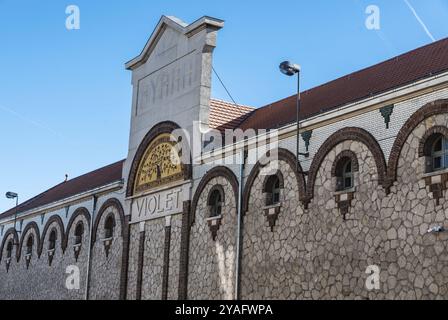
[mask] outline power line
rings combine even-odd
[[[230,92],[227,88],[226,86],[219,75],[218,74],[214,67],[212,67],[212,69],[214,73],[217,77],[223,87],[232,101],[235,105],[238,105],[235,101]]]

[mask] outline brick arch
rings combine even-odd
[[[279,170],[277,170],[277,171],[273,176],[276,176],[278,177],[280,186],[280,189],[284,189],[284,177],[281,171]],[[272,176],[268,176],[266,176],[264,180],[262,185],[263,187],[263,192],[268,192],[267,188],[268,184],[269,181]]]
[[[42,253],[46,235],[48,231],[52,224],[56,223],[57,224],[59,228],[59,232],[61,248],[64,253],[63,244],[65,238],[65,234],[64,225],[62,220],[59,215],[54,215],[49,219],[44,228],[42,234],[40,244],[37,251],[39,259]]]
[[[95,221],[93,226],[92,241],[92,247],[95,242],[96,242],[97,238],[97,234],[100,222],[102,217],[107,210],[112,207],[116,208],[119,214],[119,218],[121,229],[121,235],[124,236],[125,234],[125,217],[123,208],[118,199],[112,198],[113,199],[108,199],[102,206],[99,211],[97,217],[96,215]],[[115,221],[116,223],[116,218]]]
[[[403,126],[397,136],[393,145],[389,160],[388,167],[387,181],[388,187],[391,187],[396,180],[397,182],[397,175],[398,165],[402,150],[407,140],[411,134],[417,127],[421,123],[428,118],[435,115],[446,113],[448,113],[448,99],[441,99],[427,104],[414,113]]]
[[[426,150],[427,146],[428,139],[430,139],[433,135],[437,134],[441,134],[443,136],[448,139],[448,128],[444,126],[435,126],[426,131],[424,135],[421,139],[419,145],[419,157],[423,157],[428,155],[428,150]]]
[[[192,202],[191,210],[192,214],[191,225],[195,223],[196,211],[199,200],[206,186],[215,178],[222,177],[226,179],[230,184],[233,190],[235,199],[238,206],[238,187],[239,185],[238,180],[234,173],[228,168],[223,166],[219,166],[208,171],[206,175],[202,179],[195,192]]]
[[[207,206],[209,206],[212,204],[210,203],[212,194],[216,191],[218,191],[221,197],[221,201],[222,207],[225,203],[225,201],[226,197],[224,189],[222,185],[214,185],[208,193],[207,198]],[[207,216],[210,216],[210,210],[207,214]]]
[[[319,149],[314,158],[310,168],[307,189],[307,196],[304,203],[308,204],[314,197],[314,187],[317,174],[324,160],[331,151],[338,145],[346,141],[351,140],[359,142],[365,145],[369,149],[373,156],[376,164],[378,175],[378,183],[387,189],[386,179],[387,173],[387,167],[385,157],[379,144],[373,136],[364,129],[352,127],[348,127],[338,131],[328,138]]]
[[[34,243],[36,247],[37,254],[41,244],[41,241],[39,229],[39,228],[36,222],[32,222],[28,223],[22,233],[21,239],[20,240],[20,244],[18,250],[17,259],[18,263],[20,260],[24,242],[27,238],[27,236],[31,230],[35,230],[34,231],[36,235],[36,238]]]
[[[162,134],[170,134],[175,130],[180,129],[180,126],[173,122],[167,121],[158,124],[154,126],[144,138],[140,144],[134,157],[128,179],[127,185],[127,189],[126,193],[127,197],[132,197],[134,190],[134,185],[135,179],[137,175],[137,171],[141,161],[148,147],[156,138]],[[191,160],[189,164],[183,164],[184,179],[187,180],[191,179],[192,173]]]
[[[298,173],[296,169],[297,162],[296,157],[289,151],[281,148],[273,151],[273,152],[277,152],[279,161],[283,161],[287,163],[295,173],[299,191],[299,197],[302,201],[305,197],[306,193],[306,186],[305,179],[303,175]],[[251,172],[248,178],[244,189],[242,202],[243,204],[242,209],[244,215],[248,210],[249,203],[250,197],[250,193],[254,183],[259,174],[261,169],[266,166],[261,164],[267,161],[259,161],[254,167]],[[299,171],[302,172],[303,170],[299,163]]]
[[[353,172],[358,172],[359,170],[359,164],[358,159],[356,155],[353,151],[349,150],[343,150],[335,159],[333,164],[331,173],[332,177],[337,177],[338,165],[342,158],[348,158],[351,160],[352,164],[352,168]]]
[[[129,226],[129,222],[130,216],[125,216],[124,209],[119,200],[115,198],[111,198],[106,201],[101,207],[96,217],[93,225],[92,234],[92,241],[90,249],[91,251],[97,239],[97,233],[100,221],[105,212],[110,208],[113,207],[117,209],[121,226],[121,236],[123,240],[122,248],[122,252],[120,274],[120,295],[119,293],[120,300],[126,300],[127,288],[127,284],[129,252],[130,233]]]
[[[65,254],[65,252],[68,245],[68,244],[70,233],[74,223],[79,216],[84,216],[84,217],[87,222],[87,229],[86,227],[84,228],[85,232],[87,231],[90,233],[89,229],[90,231],[91,216],[89,212],[86,208],[82,207],[83,208],[79,208],[72,214],[67,226],[65,233],[64,239],[62,245],[62,249]]]
[[[3,240],[0,247],[0,262],[2,261],[2,257],[4,249],[5,244],[7,243],[8,239],[11,235],[13,236],[13,240],[14,244],[19,244],[19,239],[18,234],[15,228],[10,228],[5,234],[3,238]],[[16,246],[16,256],[17,258],[18,251]]]

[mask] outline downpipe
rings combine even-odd
[[[243,191],[244,171],[246,162],[246,158],[247,154],[244,147],[240,154],[239,187],[238,199],[237,226],[236,258],[235,273],[235,290],[234,294],[235,300],[240,300],[240,276],[241,262],[242,240],[242,203]]]

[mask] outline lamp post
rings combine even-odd
[[[9,199],[16,199],[15,213],[14,220],[14,229],[17,233],[16,225],[17,219],[18,207],[19,199],[19,195],[17,193],[11,192],[7,192],[6,194],[6,198]]]
[[[297,159],[296,168],[297,172],[306,175],[306,173],[300,170],[300,163],[299,156],[303,156],[307,158],[309,157],[309,153],[300,153],[300,113],[301,106],[300,83],[300,73],[301,69],[299,65],[292,63],[288,61],[285,61],[280,64],[279,68],[281,72],[287,76],[293,76],[297,74],[297,97],[296,101],[297,105],[296,115],[297,129],[297,145],[296,153]]]

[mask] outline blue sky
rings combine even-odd
[[[410,50],[448,36],[448,0],[388,0],[374,0],[254,1],[145,0],[114,1],[60,0],[46,1],[0,0],[0,213],[14,204],[3,196],[6,191],[17,191],[23,201],[63,181],[66,172],[71,178],[125,158],[127,153],[131,100],[130,73],[124,69],[124,63],[139,54],[162,14],[176,16],[190,23],[204,14],[226,20],[226,27],[220,31],[214,65],[238,103],[259,107],[295,93],[293,82],[279,73],[278,64],[286,58],[300,63],[303,71],[303,87],[307,89]],[[81,30],[69,31],[65,28],[66,7],[72,4],[79,6],[81,13]],[[368,30],[365,25],[366,9],[368,5],[378,5],[381,15],[381,27],[379,31]],[[226,94],[218,82],[214,80],[213,97],[229,100]]]

